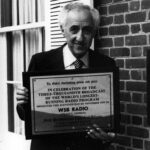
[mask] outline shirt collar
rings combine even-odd
[[[67,68],[67,67],[72,65],[76,59],[76,58],[72,53],[69,48],[67,44],[63,49],[63,53],[64,63],[65,68]],[[87,69],[89,65],[89,52],[88,52],[81,58],[79,59],[82,60],[84,64],[84,65]]]

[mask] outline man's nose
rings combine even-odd
[[[81,41],[79,42],[83,41],[83,34],[81,30],[77,33],[77,41]]]

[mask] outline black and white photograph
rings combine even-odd
[[[150,150],[150,0],[0,0],[0,102],[0,150]]]

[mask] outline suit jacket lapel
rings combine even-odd
[[[58,49],[56,53],[56,57],[52,59],[54,59],[54,66],[55,66],[57,70],[64,70],[64,66],[63,55],[63,49],[64,45],[59,48]]]
[[[93,68],[97,66],[97,61],[95,59],[94,52],[91,50],[89,50],[89,68]]]

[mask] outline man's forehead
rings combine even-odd
[[[69,25],[70,29],[72,27],[82,27],[83,28],[90,27],[94,26],[90,23],[86,22],[73,22],[69,23]]]
[[[81,10],[73,9],[75,10],[71,10],[68,14],[67,17],[67,21],[69,22],[66,22],[70,24],[71,23],[77,24],[80,23],[85,24],[89,24],[89,25],[93,24],[93,23],[92,17],[89,11],[85,9]]]

